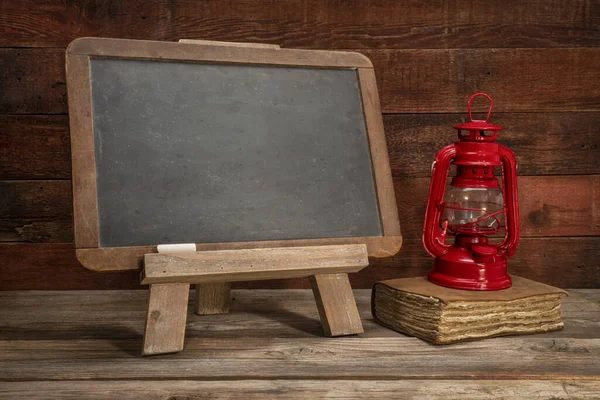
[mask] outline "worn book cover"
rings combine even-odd
[[[494,291],[472,291],[452,289],[436,285],[428,281],[426,277],[389,280],[375,283],[372,294],[372,314],[377,322],[393,330],[437,344],[443,344],[505,335],[538,333],[561,329],[563,325],[561,314],[561,298],[567,294],[564,290],[523,278],[512,276],[513,284],[509,289]]]

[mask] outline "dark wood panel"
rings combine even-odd
[[[0,290],[60,290],[83,289],[114,289],[139,288],[139,274],[135,271],[112,273],[97,273],[86,270],[76,260],[73,245],[69,243],[49,244],[0,244],[0,263],[2,270],[0,277]],[[509,268],[510,273],[556,286],[567,288],[592,288],[600,286],[600,241],[599,237],[587,238],[523,238],[517,249],[516,258],[510,261]],[[401,250],[397,256],[385,259],[371,259],[371,265],[357,274],[351,274],[352,285],[356,288],[370,288],[375,281],[386,279],[426,275],[432,266],[433,259],[424,252],[420,239],[406,240]],[[309,288],[308,279],[292,279],[283,281],[279,280],[238,283],[234,287],[255,288]]]
[[[573,48],[568,49],[465,49],[443,50],[360,50],[374,63],[384,113],[418,113],[465,112],[468,98],[475,92],[485,92],[494,99],[496,112],[585,111],[600,111],[600,69],[591,67],[600,64],[600,48]]]
[[[492,121],[506,129],[500,133],[499,141],[513,149],[517,157],[520,175],[559,175],[600,174],[600,137],[597,132],[600,125],[600,112],[576,112],[572,113],[495,113]],[[70,178],[70,160],[67,116],[0,116],[0,179],[61,179]],[[456,140],[456,131],[452,127],[467,120],[467,113],[457,114],[399,114],[385,115],[384,120],[393,175],[397,177],[429,177],[431,164],[437,152],[444,146]]]
[[[0,49],[0,114],[58,114],[67,112],[67,104],[64,53],[63,49],[18,49]]]
[[[505,129],[499,133],[499,142],[511,148],[516,154],[519,175],[535,175],[600,174],[600,136],[598,132],[600,125],[600,112],[575,112],[571,113],[494,113],[491,120]],[[429,177],[431,165],[437,153],[442,147],[455,141],[457,132],[453,127],[468,120],[467,112],[460,114],[399,114],[385,115],[384,120],[393,175],[397,177]]]
[[[70,147],[67,116],[0,116],[0,179],[70,179]]]
[[[365,0],[350,2],[307,0],[295,0],[275,3],[268,0],[246,1],[167,1],[158,0],[139,2],[90,0],[82,2],[30,1],[15,2],[5,1],[0,16],[0,26],[4,27],[0,46],[41,47],[64,47],[74,38],[84,36],[98,36],[161,40],[175,40],[183,38],[275,43],[288,47],[325,48],[418,48],[598,46],[600,19],[598,2],[560,0],[549,3],[543,0],[526,1],[510,0],[493,4],[480,0],[457,2],[448,0],[396,2],[388,1],[375,3]]]
[[[139,273],[135,271],[120,272],[107,274],[97,273],[87,270],[80,265],[75,256],[74,244],[70,243],[61,243],[59,244],[0,244],[0,263],[2,270],[0,277],[0,290],[27,290],[31,289],[52,290],[96,289],[105,288],[124,289],[139,288]]]
[[[600,195],[600,175],[582,175],[580,176],[528,176],[519,178],[521,227],[522,236],[588,236],[600,234],[600,215],[596,210]],[[42,180],[40,181],[0,181],[0,191],[4,194],[0,199],[0,241],[9,242],[67,242],[73,239],[72,222],[72,202],[70,181],[60,181]],[[430,181],[430,178],[395,178],[394,182],[403,237],[407,239],[420,238]]]
[[[155,40],[166,40],[173,28],[171,12],[168,6],[169,2],[161,0],[153,0],[140,2],[92,0],[78,1],[25,0],[21,1],[3,1],[0,17],[0,24],[3,28],[3,34],[0,40],[0,46],[7,47],[65,47],[75,38],[87,36],[125,38]]]
[[[371,58],[375,66],[383,113],[466,113],[466,101],[470,95],[479,91],[487,92],[495,99],[497,112],[521,112],[600,111],[600,69],[589,67],[600,64],[600,48],[576,48],[554,49],[543,48],[539,49],[371,50],[360,51]],[[67,112],[63,49],[0,49],[0,114],[54,114]]]
[[[31,242],[67,242],[73,240],[71,182],[67,180],[42,181],[0,181],[0,238],[0,242],[20,241]]]

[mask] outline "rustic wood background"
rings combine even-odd
[[[405,245],[393,259],[372,260],[372,266],[352,278],[355,287],[369,287],[375,280],[426,274],[433,260],[423,252],[420,240],[431,162],[438,149],[456,138],[452,126],[465,120],[466,100],[473,92],[484,91],[492,96],[497,104],[492,121],[504,127],[499,140],[513,149],[519,161],[522,239],[510,272],[529,278],[568,288],[600,288],[600,2],[579,0],[429,1],[360,0],[347,2],[318,0],[165,0],[139,1],[109,0],[66,1],[0,0],[0,250],[0,289],[97,289],[138,287],[138,273],[93,274],[80,266],[74,256],[71,203],[68,116],[64,62],[65,46],[76,37],[95,36],[173,41],[183,38],[269,43],[295,48],[355,50],[366,54],[375,64]],[[245,284],[246,287],[309,287],[305,279]]]

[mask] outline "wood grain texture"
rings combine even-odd
[[[149,355],[175,353],[183,350],[185,334],[190,286],[188,283],[168,283],[151,285],[149,291],[149,298],[142,351],[142,355]]]
[[[519,175],[561,175],[600,174],[600,144],[596,130],[600,123],[600,112],[570,112],[566,113],[493,113],[493,122],[505,128],[500,132],[499,141],[515,150],[519,168]],[[61,179],[70,178],[70,164],[68,126],[68,116],[0,116],[0,179]],[[467,115],[464,111],[458,114],[396,114],[383,116],[392,173],[396,177],[429,177],[431,163],[437,153],[443,146],[456,140],[456,131],[451,127],[466,121]]]
[[[334,274],[344,272],[357,272],[368,265],[368,257],[366,245],[317,246],[236,250],[202,251],[174,254],[146,254],[144,258],[144,269],[142,275],[142,284],[168,283],[173,282],[212,283],[257,280],[279,279],[303,277],[319,274]]]
[[[320,339],[320,326],[312,294],[309,290],[234,291],[231,315],[188,316],[186,349],[183,353],[143,359],[139,354],[148,291],[0,292],[0,397],[5,398],[217,398],[352,398],[356,396],[398,398],[399,393],[421,398],[486,399],[492,396],[512,398],[550,397],[587,399],[597,397],[600,370],[596,360],[600,349],[597,336],[600,292],[596,290],[573,290],[564,302],[565,330],[548,334],[511,338],[498,338],[474,343],[449,346],[433,346],[382,327],[372,320],[369,308],[370,290],[355,291],[358,308],[365,324],[365,332],[355,337],[339,339]]]
[[[595,400],[600,389],[600,381],[550,380],[525,380],[521,381],[489,380],[458,381],[448,380],[434,380],[425,383],[421,380],[373,380],[368,381],[338,380],[269,380],[212,381],[175,380],[134,382],[122,381],[55,382],[51,381],[5,382],[0,390],[0,397],[15,399],[45,399],[55,397],[63,399],[115,399],[122,400],[145,399],[152,400],[175,399],[282,399],[313,399],[317,398],[338,399],[362,399],[375,396],[379,399],[396,400],[401,392],[404,398],[418,399],[423,398],[434,400],[450,400],[502,398],[518,400],[529,400],[533,398]]]
[[[0,179],[70,179],[70,150],[68,124],[68,116],[0,116]]]
[[[319,324],[315,307],[307,308],[312,296],[306,291],[271,292],[270,298],[263,303],[268,312],[258,313],[263,304],[254,303],[254,299],[269,293],[236,292],[229,316],[196,316],[190,313],[185,351],[180,354],[153,359],[139,357],[142,324],[133,321],[143,320],[146,292],[104,292],[96,293],[0,293],[1,314],[11,313],[17,319],[1,318],[0,363],[3,381],[54,380],[88,380],[181,379],[209,380],[284,379],[348,379],[357,380],[380,379],[538,379],[549,380],[564,379],[599,380],[600,365],[596,362],[600,349],[597,331],[585,330],[586,325],[597,327],[598,291],[583,292],[565,312],[565,331],[540,335],[500,338],[449,346],[430,346],[417,339],[404,336],[376,326],[356,337],[322,339],[313,329]],[[20,330],[26,336],[29,331],[27,320],[38,324],[29,340],[6,339]],[[69,330],[77,329],[74,324],[88,324],[81,332],[87,339],[68,337]],[[361,310],[368,309],[368,291],[358,295]],[[567,336],[568,321],[579,319],[584,335],[574,325]],[[284,313],[285,323],[264,326],[262,322],[279,318]],[[91,307],[100,314],[90,313],[80,321],[72,319]],[[11,312],[10,304],[20,304],[18,313]],[[54,328],[46,333],[41,327],[54,323]],[[108,316],[121,322],[102,321]],[[40,309],[62,311],[46,314]],[[131,331],[128,326],[137,326],[136,331]],[[235,331],[243,325],[246,330]],[[241,305],[247,312],[238,311]]]
[[[72,176],[74,231],[74,242],[76,248],[93,248],[99,246],[99,232],[98,201],[96,179],[97,179],[95,157],[91,84],[90,73],[90,61],[88,57],[68,55],[66,61],[66,66],[68,86],[68,94],[70,99],[69,110],[72,170]]]
[[[0,262],[3,272],[0,276],[0,290],[104,289],[109,288],[113,289],[140,288],[138,271],[96,273],[83,268],[75,257],[75,251],[72,244],[33,244],[16,243],[0,245]],[[598,263],[600,256],[600,237],[568,237],[564,238],[523,238],[517,248],[515,260],[509,260],[509,272],[529,279],[564,288],[592,288],[600,286],[600,269]],[[370,267],[350,276],[351,285],[356,288],[370,288],[374,282],[379,280],[426,275],[433,265],[433,260],[425,251],[419,239],[410,239],[396,256],[384,259],[370,258]],[[246,282],[242,287],[251,288],[309,288],[309,282],[305,279]],[[233,286],[240,287],[240,283]]]
[[[600,124],[600,112],[577,112],[559,113],[493,113],[492,122],[504,128],[499,134],[498,141],[514,150],[518,165],[519,176],[538,175],[600,174],[600,139],[597,128]],[[468,114],[463,112],[459,114],[396,114],[384,116],[392,172],[395,177],[430,177],[430,168],[436,154],[442,147],[455,141],[457,137],[457,131],[452,127],[468,121]]]
[[[362,98],[363,110],[368,137],[379,210],[380,218],[383,231],[385,236],[401,236],[401,230],[399,222],[397,209],[386,141],[376,80],[374,72],[372,68],[358,68],[357,72]]]
[[[162,357],[159,362],[132,355],[138,353],[141,339],[53,340],[0,341],[0,366],[3,372],[2,381],[55,380],[143,380],[155,376],[165,379],[224,380],[255,379],[348,379],[359,380],[382,379],[550,379],[600,380],[600,370],[597,361],[600,351],[600,339],[554,338],[550,332],[539,337],[527,336],[492,339],[479,342],[475,346],[471,343],[462,343],[449,346],[424,345],[419,339],[400,336],[388,337],[301,338],[258,338],[246,337],[242,340],[195,338],[187,338],[185,351],[177,355]],[[47,360],[52,362],[40,362],[40,356]]]
[[[229,310],[231,293],[230,295],[231,283],[227,282],[228,283],[211,283],[195,284],[195,290],[196,294],[195,301],[195,313],[199,315],[226,314]]]
[[[153,0],[143,4],[94,0],[73,3],[25,1],[3,3],[0,9],[0,123],[0,180],[69,179],[68,116],[30,114],[67,114],[64,62],[64,47],[78,36],[103,36],[152,40],[207,39],[278,44],[289,48],[360,49],[374,61],[384,113],[404,113],[383,117],[406,245],[398,256],[385,260],[371,259],[372,266],[351,277],[352,284],[368,286],[371,281],[426,273],[432,263],[417,239],[422,225],[422,203],[432,158],[439,149],[456,138],[452,126],[464,120],[466,100],[473,91],[488,91],[497,103],[492,122],[504,127],[499,140],[516,151],[520,175],[566,175],[562,180],[521,188],[521,199],[529,209],[521,214],[526,236],[554,235],[574,237],[523,239],[517,251],[517,259],[508,267],[524,276],[559,286],[588,287],[599,286],[598,250],[597,177],[600,173],[598,133],[600,122],[598,55],[600,32],[600,13],[597,1],[568,0],[522,2],[510,0],[495,5],[481,0],[424,2],[374,3],[361,0],[349,4],[332,1],[296,0],[278,5],[268,0],[212,1],[201,2]],[[138,288],[136,272],[94,274],[80,267],[69,243],[73,235],[67,203],[63,203],[68,183],[40,182],[46,194],[36,193],[34,181],[0,185],[4,190],[0,196],[0,238],[10,242],[42,241],[50,244],[9,244],[0,246],[0,288]],[[308,287],[308,279],[246,283],[246,287]]]
[[[69,3],[54,2],[49,0],[40,2],[30,1],[16,3],[3,3],[2,8],[2,15],[0,23],[4,28],[5,34],[0,42],[2,46],[43,47],[64,47],[75,38],[85,36],[98,36],[140,38],[163,40],[167,37],[165,33],[171,29],[172,22],[166,2],[153,0],[142,4],[126,3],[106,3],[102,1],[92,1]]]
[[[96,0],[79,3],[63,3],[30,0],[4,3],[0,20],[5,32],[0,39],[0,46],[39,47],[63,47],[78,36],[99,36],[159,40],[177,40],[181,38],[273,43],[279,43],[286,47],[337,48],[437,48],[470,47],[549,47],[598,46],[599,11],[597,2],[559,0],[549,3],[542,0],[527,2],[512,0],[496,4],[475,0],[460,2],[443,0],[425,4],[417,1],[400,3],[388,2],[373,4],[364,0],[345,5],[335,1],[295,0],[274,6],[269,0],[249,1],[207,1],[203,2],[155,0],[141,4],[125,2],[108,3]]]
[[[600,110],[598,99],[600,92],[600,69],[588,67],[600,64],[600,48],[549,49],[489,49],[384,50],[365,50],[361,52],[369,57],[374,64],[379,83],[382,109],[383,113],[426,113],[465,112],[467,99],[475,92],[485,92],[494,99],[494,112],[529,112],[596,111]],[[556,94],[558,82],[561,95]]]
[[[0,244],[0,263],[2,270],[0,277],[0,290],[36,288],[40,288],[44,286],[48,289],[52,287],[58,290],[88,289],[105,287],[126,289],[139,288],[139,270],[105,274],[100,274],[84,269],[77,260],[73,243],[48,244],[40,243],[32,243],[30,244]]]
[[[543,236],[590,236],[600,234],[600,214],[596,210],[600,195],[600,175],[568,175],[564,176],[519,176],[519,191],[522,237]],[[0,181],[5,197],[0,199],[0,232],[4,241],[68,242],[73,239],[70,188],[69,181]],[[396,177],[394,181],[395,195],[404,239],[420,238],[423,223],[430,178]],[[107,249],[82,251],[80,255],[82,262],[91,269],[107,269],[106,264],[127,268],[140,267],[143,254],[156,251],[153,246],[131,248],[131,259],[120,260]],[[374,237],[364,241],[371,256],[388,256],[397,252],[402,241],[400,237]],[[277,247],[285,243],[283,242],[240,243],[236,248]],[[227,246],[215,244],[202,244],[198,250],[219,250]],[[290,247],[323,243],[299,240],[289,242]],[[332,240],[330,244],[353,243],[350,239]]]
[[[66,80],[65,76],[64,49],[36,49],[0,48],[0,114],[61,114],[67,112]]]
[[[311,276],[310,281],[325,336],[332,337],[359,334],[364,332],[364,331],[347,274],[343,273],[325,274]]]
[[[116,291],[108,290],[93,291],[20,291],[0,292],[0,341],[61,340],[136,340],[141,345],[149,293],[145,290]],[[187,322],[187,337],[201,339],[264,338],[321,338],[323,333],[312,290],[283,289],[279,290],[236,290],[232,291],[231,311],[229,315],[196,315],[190,311]],[[562,331],[552,333],[552,338],[597,339],[600,327],[598,293],[593,289],[569,290],[569,296],[564,299],[562,307],[565,327]],[[371,288],[353,291],[365,332],[359,335],[360,338],[379,338],[400,336],[396,333],[374,322],[370,310]],[[29,359],[54,359],[59,357],[58,349],[47,348],[42,354],[27,353]],[[4,352],[5,360],[17,359]],[[189,306],[196,300],[191,292]],[[139,346],[132,355],[139,357]]]
[[[22,181],[0,181],[0,242],[22,241],[27,242],[63,242],[72,240],[72,225],[71,188],[70,181],[63,180],[59,181]]]
[[[465,113],[467,100],[473,92],[484,91],[494,98],[496,112],[550,112],[573,111],[599,111],[600,73],[597,69],[588,67],[600,63],[600,48],[572,48],[502,49],[492,49],[360,50],[374,63],[383,113]],[[63,49],[0,49],[0,64],[3,80],[0,96],[0,114],[18,114],[67,113],[65,80]],[[556,96],[555,82],[560,82],[560,96]],[[21,77],[22,81],[17,81],[14,76]]]

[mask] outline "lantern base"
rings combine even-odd
[[[433,283],[442,286],[455,289],[489,291],[506,289],[511,287],[512,283],[511,279],[507,272],[507,258],[505,252],[500,252],[493,257],[493,261],[485,262],[477,262],[474,257],[473,253],[469,249],[460,247],[452,247],[448,253],[441,257],[435,259],[433,268],[428,276],[428,280]]]

